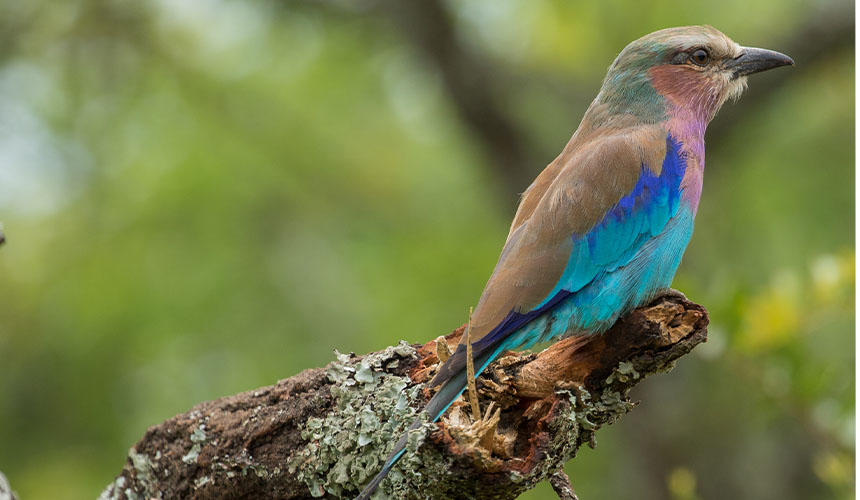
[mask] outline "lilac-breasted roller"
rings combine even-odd
[[[768,50],[742,47],[709,25],[665,29],[645,36],[627,45],[611,65],[600,90],[566,147],[525,191],[496,266],[480,298],[472,318],[471,338],[476,375],[505,350],[522,348],[566,334],[585,336],[605,332],[618,318],[669,288],[691,236],[702,189],[705,159],[704,138],[706,127],[726,100],[740,96],[746,85],[746,75],[794,63],[787,55]],[[466,387],[464,339],[430,383],[441,387],[424,408],[431,421],[437,420]],[[405,449],[405,435],[394,447],[380,472],[365,488],[358,499],[367,500]]]

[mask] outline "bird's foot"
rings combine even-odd
[[[477,438],[477,445],[492,452],[496,430],[500,419],[501,408],[497,408],[493,413],[495,402],[490,402],[485,414],[482,419],[474,423],[472,427]]]
[[[471,325],[473,309],[470,307],[467,326],[464,332],[464,336],[466,348],[466,362],[467,384],[468,397],[472,412],[474,421],[480,420],[481,416],[477,397],[476,382],[475,383],[476,374],[474,368],[474,363],[471,339]]]
[[[459,406],[453,407],[447,419],[449,426],[449,431],[456,441],[467,447],[477,448],[489,453],[493,453],[498,424],[500,420],[501,408],[495,408],[495,402],[491,402],[483,416],[476,420],[472,420],[466,410],[463,402]]]
[[[466,347],[467,390],[469,403],[472,411],[472,423],[466,432],[475,445],[492,452],[495,435],[500,418],[501,407],[493,413],[495,402],[490,402],[486,412],[483,417],[481,416],[476,387],[476,376],[473,359],[471,333],[472,309],[470,307],[468,323],[463,335]]]

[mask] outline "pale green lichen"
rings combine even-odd
[[[189,452],[181,457],[182,462],[189,465],[196,463],[198,457],[201,450],[201,446],[195,442]]]
[[[161,499],[162,495],[158,488],[157,474],[159,469],[158,462],[162,457],[160,450],[152,457],[144,453],[140,453],[133,446],[129,451],[128,456],[134,471],[133,478],[133,484],[127,486],[126,476],[120,476],[101,493],[98,500],[113,500],[124,497],[130,500],[142,500]],[[189,465],[195,464],[203,445],[208,438],[205,431],[206,427],[205,423],[201,423],[192,431],[189,439],[193,443],[190,450],[181,457],[182,462]],[[195,487],[199,488],[215,481],[214,477],[203,476],[196,479],[194,483]],[[193,412],[190,416],[194,419],[206,420],[197,412]]]
[[[447,461],[434,447],[421,448],[427,436],[436,426],[430,423],[425,422],[418,428],[408,432],[406,451],[395,468],[391,472],[382,487],[389,493],[391,498],[407,500],[419,497],[419,492],[443,490],[445,477],[450,475],[444,471],[448,468]],[[373,499],[389,497],[381,494]]]
[[[593,404],[594,411],[602,416],[603,423],[601,425],[614,423],[619,418],[633,409],[635,405],[627,398],[626,393],[622,393],[615,391],[607,391],[602,392],[600,399]]]
[[[156,467],[153,461],[145,454],[138,453],[133,446],[129,451],[128,456],[131,462],[135,472],[135,489],[127,485],[127,481],[124,476],[120,476],[112,483],[104,489],[97,500],[113,500],[124,497],[130,500],[137,500],[158,499],[162,498],[156,487],[157,482],[155,478],[155,473]]]
[[[337,353],[337,361],[327,369],[327,376],[334,385],[331,389],[337,409],[323,418],[310,419],[301,432],[308,445],[290,461],[288,472],[294,474],[307,485],[312,496],[319,497],[328,494],[344,498],[353,494],[379,470],[392,443],[396,441],[417,415],[411,404],[418,395],[419,387],[412,386],[408,378],[388,373],[394,361],[414,355],[414,350],[404,343],[358,360],[352,356]],[[524,491],[553,473],[575,454],[580,443],[593,443],[594,432],[606,423],[614,421],[632,408],[624,393],[613,389],[617,384],[626,385],[642,377],[630,363],[621,363],[609,377],[607,389],[595,397],[583,388],[560,391],[568,394],[568,403],[550,423],[550,435],[559,436],[550,443],[544,460],[528,474],[510,472],[510,482],[501,496],[510,495],[510,489]],[[445,483],[460,480],[450,474],[450,458],[440,453],[436,447],[421,447],[434,424],[425,423],[409,433],[406,451],[373,499],[394,498],[407,500],[423,498],[427,491],[452,491],[463,486]]]
[[[627,399],[626,392],[622,393],[611,389],[611,385],[601,393],[599,398],[594,399],[591,393],[581,387],[575,388],[576,394],[571,391],[563,391],[568,393],[571,405],[571,411],[568,418],[574,419],[582,431],[594,432],[604,424],[613,422],[631,410],[635,406]],[[635,380],[639,378],[639,374],[627,363],[622,362],[607,379],[607,383],[611,383],[613,378],[617,381],[626,382],[632,379]]]
[[[193,443],[191,448],[185,455],[181,457],[182,462],[189,465],[196,463],[200,452],[202,449],[202,445],[207,439],[204,429],[205,429],[205,424],[201,424],[195,428],[190,437],[190,441]]]
[[[617,366],[606,380],[606,384],[611,384],[615,381],[625,383],[631,380],[637,380],[640,378],[640,374],[635,369],[632,363],[624,361]]]
[[[258,464],[244,450],[241,455],[216,457],[209,468],[209,475],[198,477],[193,483],[196,488],[214,484],[219,474],[227,478],[251,474],[267,480],[287,472],[304,483],[312,497],[330,496],[349,499],[379,471],[390,448],[420,413],[413,408],[421,387],[413,385],[407,376],[392,373],[403,360],[416,357],[415,349],[402,341],[398,346],[360,358],[336,352],[337,360],[326,369],[335,406],[325,417],[309,419],[300,432],[307,445],[287,461],[287,471],[277,467],[272,470]],[[452,472],[451,457],[443,453],[435,446],[422,446],[435,424],[425,423],[409,433],[406,452],[373,498],[424,499],[428,492],[457,492],[459,496],[479,495],[488,498],[510,498],[549,477],[574,456],[580,444],[594,445],[594,433],[602,426],[613,422],[633,408],[627,397],[628,390],[637,381],[651,373],[655,367],[649,365],[641,374],[632,362],[621,362],[606,379],[602,392],[593,394],[579,386],[557,391],[563,397],[548,421],[548,433],[553,438],[542,448],[543,458],[527,474],[509,472],[509,483],[501,484],[496,492],[486,484],[471,484]],[[129,457],[134,470],[134,489],[127,487],[125,477],[119,477],[103,491],[100,500],[111,500],[122,497],[144,500],[161,497],[154,487],[159,453],[153,459],[131,448]],[[191,447],[181,460],[188,465],[195,464],[207,438],[205,423],[200,423],[190,434]],[[656,368],[660,371],[671,369],[674,363],[668,362]],[[191,417],[205,422],[201,415],[192,413]]]
[[[340,497],[357,491],[379,470],[392,443],[397,441],[418,414],[411,404],[419,395],[420,387],[412,385],[408,377],[389,372],[400,365],[400,360],[415,357],[415,349],[403,341],[398,344],[358,360],[352,355],[336,353],[337,360],[327,368],[326,374],[332,384],[331,393],[335,400],[336,409],[323,418],[310,418],[302,430],[302,438],[308,441],[306,447],[289,461],[288,470],[307,485],[312,496],[319,497],[327,493]]]
[[[594,434],[605,423],[613,421],[631,409],[632,405],[622,393],[607,388],[597,398],[582,387],[557,391],[561,395],[567,395],[567,404],[557,409],[558,413],[549,422],[548,435],[555,436],[544,449],[545,458],[526,474],[510,471],[508,483],[498,491],[494,491],[486,484],[467,485],[461,482],[450,484],[463,479],[450,474],[450,458],[440,453],[436,447],[420,447],[429,432],[435,427],[431,424],[426,424],[410,435],[407,450],[397,467],[389,475],[389,480],[383,483],[391,498],[406,500],[425,499],[427,491],[459,491],[461,496],[478,495],[488,498],[510,498],[512,491],[525,491],[554,473],[575,455],[581,443],[592,443]],[[469,487],[475,487],[474,491],[465,491]]]
[[[205,431],[205,424],[201,424],[196,428],[195,428],[190,437],[190,440],[194,443],[203,443],[207,438]]]
[[[97,500],[115,500],[119,498],[121,493],[125,487],[126,483],[126,478],[123,476],[119,476],[110,484],[102,491]]]
[[[255,462],[245,448],[238,456],[227,456],[225,455],[214,457],[208,468],[212,484],[216,481],[218,476],[229,478],[234,478],[238,476],[246,477],[250,474],[267,481],[281,475],[284,471],[279,467],[275,467],[271,469],[262,464]]]

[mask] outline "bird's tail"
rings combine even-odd
[[[431,422],[437,421],[457,398],[463,393],[467,386],[466,381],[467,375],[464,367],[456,371],[430,400],[423,411],[429,416]],[[405,451],[408,437],[408,431],[419,428],[423,420],[419,418],[414,421],[409,429],[399,440],[395,445],[386,460],[381,470],[363,490],[355,500],[368,500]],[[475,362],[475,376],[479,375],[501,352],[504,346],[500,346],[476,357]],[[465,348],[461,345],[445,365],[452,363],[459,364],[455,358],[465,358]]]

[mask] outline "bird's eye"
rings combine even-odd
[[[694,50],[690,55],[689,58],[694,64],[701,66],[707,65],[710,59],[710,55],[706,49],[700,49],[702,48]]]

